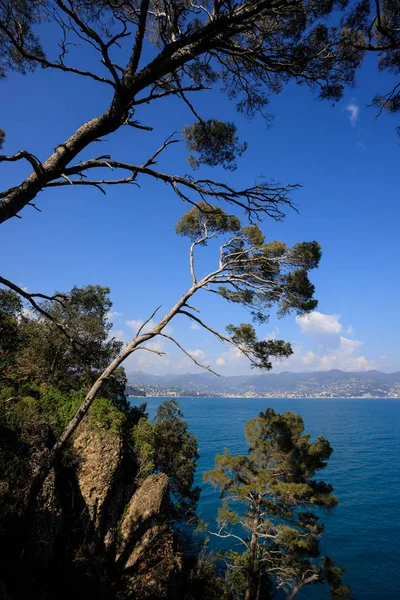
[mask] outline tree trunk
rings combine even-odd
[[[319,578],[318,574],[312,574],[310,577],[302,579],[297,585],[295,585],[287,597],[287,600],[294,600],[295,597],[302,588],[306,585],[316,582]]]
[[[230,37],[236,34],[238,25],[247,21],[272,4],[271,0],[259,0],[234,9],[233,15],[222,15],[190,34],[182,36],[162,50],[152,61],[137,73],[135,66],[138,58],[134,52],[111,102],[106,111],[101,115],[81,125],[70,138],[58,145],[52,154],[32,173],[20,184],[5,191],[4,196],[0,198],[0,224],[15,216],[44,189],[48,183],[62,176],[64,170],[78,154],[98,139],[114,132],[124,124],[132,107],[134,98],[138,93],[160,81],[166,75],[174,72],[186,63],[210,50],[214,49],[221,34]],[[140,58],[141,46],[137,49]]]
[[[130,354],[138,347],[145,342],[150,340],[160,334],[164,328],[186,303],[193,294],[206,283],[207,277],[201,280],[198,284],[192,286],[180,299],[166,315],[149,332],[136,336],[108,366],[95,382],[87,394],[83,402],[54,445],[41,465],[33,479],[28,494],[26,504],[28,512],[34,504],[43,484],[61,451],[65,446],[86,414],[103,385],[105,381],[111,377],[115,371]]]
[[[256,532],[259,524],[260,504],[260,498],[257,498],[255,505],[255,517],[253,522],[252,533],[249,550],[249,560],[247,568],[247,584],[244,597],[244,600],[253,600],[254,595],[253,594],[254,570],[255,559],[257,546],[257,540],[258,540]]]
[[[261,575],[261,566],[258,571],[258,575],[257,586],[256,596],[255,600],[260,600],[261,588],[261,580],[262,582]]]

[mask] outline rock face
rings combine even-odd
[[[52,469],[43,486],[39,499],[41,510],[36,512],[33,516],[31,526],[34,532],[33,536],[36,541],[34,548],[36,559],[39,559],[45,569],[50,566],[54,550],[55,543],[63,528],[63,519],[62,508],[57,488],[55,470]]]
[[[125,568],[129,568],[135,564],[151,542],[153,538],[157,536],[160,525],[160,515],[168,503],[168,489],[169,481],[167,476],[162,473],[151,475],[146,479],[130,500],[121,523],[120,530],[120,538],[118,546],[117,562]]]
[[[116,496],[122,496],[116,488],[116,484],[120,474],[120,470],[123,454],[123,442],[122,437],[106,429],[97,427],[92,424],[88,420],[84,420],[79,426],[73,441],[73,448],[78,459],[77,482],[95,535],[94,546],[97,551],[99,543],[103,542],[107,549],[112,545],[121,507],[122,497],[117,500]]]
[[[81,423],[78,429],[73,442],[73,446],[79,461],[79,466],[77,472],[77,481],[91,520],[98,526],[103,519],[105,507],[122,454],[122,441],[121,437],[104,429],[91,429],[86,420]]]
[[[20,539],[15,548],[25,547],[23,561],[19,556],[0,552],[5,575],[0,582],[0,598],[19,600],[38,598],[42,600],[54,600],[60,597],[73,597],[78,589],[82,597],[103,600],[114,598],[130,600],[136,598],[153,600],[178,597],[172,590],[174,574],[179,574],[181,560],[174,552],[174,533],[168,521],[169,503],[169,479],[164,473],[152,474],[138,487],[135,479],[136,467],[122,436],[85,419],[78,429],[73,441],[73,459],[71,463],[60,464],[51,472],[44,485],[37,508],[28,523],[24,522],[19,528]],[[14,524],[5,536],[8,540],[18,528],[18,515],[10,514]],[[25,577],[16,577],[17,572],[23,573]]]
[[[118,568],[122,571],[121,584],[117,597],[121,599],[135,597],[143,599],[154,599],[171,597],[171,583],[172,575],[180,569],[179,557],[174,553],[172,528],[160,516],[166,513],[169,500],[169,479],[164,473],[150,475],[132,497],[127,507],[120,527],[117,560]]]

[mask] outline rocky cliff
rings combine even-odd
[[[46,430],[29,431],[24,441],[28,449],[29,459],[25,475],[13,491],[5,482],[1,486],[3,516],[1,526],[4,543],[1,552],[0,597],[6,599],[51,599],[69,597],[78,598],[161,599],[175,596],[181,567],[180,557],[175,548],[174,534],[169,519],[169,479],[164,473],[153,474],[140,483],[136,483],[136,464],[122,436],[88,418],[79,427],[68,453],[47,478],[37,504],[27,519],[20,501],[36,467],[53,442]]]

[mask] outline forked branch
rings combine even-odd
[[[39,304],[36,302],[35,298],[40,298],[45,300],[58,302],[62,304],[66,297],[62,294],[57,294],[50,296],[40,293],[30,293],[12,282],[0,276],[0,283],[12,290],[22,297],[27,300],[34,309],[36,311],[55,325],[71,343],[74,347],[78,346],[83,347],[82,343],[71,336],[67,329]]]

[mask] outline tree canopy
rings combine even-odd
[[[259,112],[268,118],[265,111],[271,94],[277,93],[290,81],[309,86],[322,98],[339,99],[345,85],[351,84],[363,52],[347,42],[348,28],[329,25],[329,17],[345,5],[344,1],[296,0],[292,2],[262,0],[232,3],[228,0],[207,1],[199,5],[190,0],[149,1],[145,0],[113,1],[42,0],[33,2],[8,0],[0,3],[0,75],[4,78],[11,69],[25,74],[38,68],[66,72],[104,86],[111,91],[112,99],[103,114],[95,115],[64,140],[54,140],[55,151],[48,157],[37,157],[33,148],[0,157],[1,162],[27,160],[34,170],[23,182],[0,193],[0,223],[15,216],[35,199],[39,191],[60,186],[94,186],[103,191],[107,185],[130,184],[146,176],[166,183],[182,198],[196,202],[207,196],[239,204],[249,212],[263,214],[271,202],[286,201],[289,188],[266,183],[249,184],[242,189],[228,188],[222,182],[154,170],[158,156],[180,138],[168,138],[155,153],[136,165],[112,155],[96,156],[83,160],[78,156],[95,142],[122,127],[151,132],[153,125],[141,122],[142,106],[160,102],[167,97],[175,97],[189,108],[195,120],[184,128],[182,139],[186,141],[191,166],[197,167],[201,164],[235,168],[236,160],[245,150],[247,142],[238,140],[234,123],[201,118],[191,99],[197,92],[215,87],[235,101],[237,109],[250,118]],[[43,41],[43,25],[52,29],[59,42],[57,48]],[[110,178],[110,167],[118,174]]]
[[[55,386],[70,393],[86,387],[92,383],[122,348],[122,343],[109,335],[112,324],[107,317],[112,305],[109,296],[109,288],[90,285],[82,288],[74,287],[70,292],[54,294],[55,300],[45,299],[35,302],[37,308],[24,309],[20,298],[15,291],[0,290],[0,357],[10,366],[0,371],[0,380],[12,381],[21,385],[27,382],[44,383]],[[126,380],[124,375],[121,371],[114,379],[112,385],[123,394]]]
[[[157,409],[156,416],[152,422],[143,417],[133,431],[134,446],[138,457],[140,478],[147,477],[150,473],[161,472],[169,476],[170,488],[173,504],[173,515],[178,519],[187,521],[196,514],[197,503],[200,495],[200,488],[194,485],[194,476],[199,456],[196,438],[188,429],[187,423],[183,419],[183,415],[176,400],[171,400],[162,402]]]
[[[361,0],[352,6],[349,16],[343,20],[345,25],[351,33],[350,38],[353,47],[358,50],[375,53],[378,57],[378,70],[390,72],[397,77],[400,75],[400,6],[396,0],[373,0]],[[387,92],[381,92],[376,94],[373,99],[373,104],[378,110],[378,115],[385,111],[391,114],[396,114],[400,109],[400,80]],[[400,126],[397,130],[400,134]]]
[[[329,584],[332,598],[349,598],[349,588],[341,583],[342,570],[329,558],[321,558],[319,541],[324,529],[315,512],[321,509],[330,510],[338,504],[332,486],[316,478],[319,472],[325,468],[332,452],[329,442],[321,436],[312,442],[309,435],[304,433],[304,423],[300,416],[288,411],[281,415],[270,408],[249,420],[245,429],[249,450],[247,455],[232,456],[227,448],[223,455],[216,455],[214,470],[205,473],[204,479],[220,489],[224,502],[218,516],[219,528],[216,536],[235,539],[245,547],[244,553],[230,552],[227,558],[231,582],[246,600],[262,597],[272,599],[279,590],[284,591],[288,599],[292,600],[302,587],[320,582]],[[240,510],[240,505],[244,505],[246,511]]]

